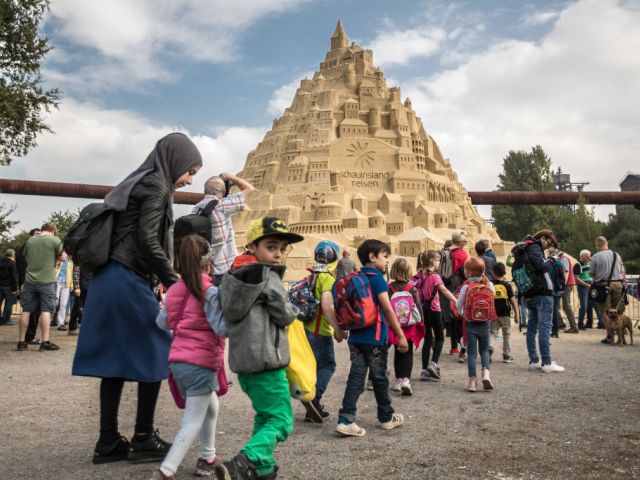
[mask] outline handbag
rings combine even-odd
[[[288,327],[287,333],[289,342],[290,354],[290,362],[286,369],[286,375],[289,383],[291,396],[302,401],[311,401],[315,398],[316,390],[316,360],[307,338],[303,322],[299,320],[295,320]]]
[[[167,379],[170,391],[177,407],[181,409],[184,409],[186,405],[186,400],[181,393],[177,383],[174,378],[170,370]],[[220,368],[216,371],[218,387],[216,393],[218,397],[225,395],[228,391],[228,381],[226,375],[224,361]],[[182,317],[188,299],[188,295],[185,295],[180,308],[178,316],[178,320]]]
[[[617,255],[613,250],[612,252],[614,256],[610,272],[606,285],[602,284],[591,284],[589,291],[589,298],[597,303],[605,303],[609,290],[614,270],[617,260]]]

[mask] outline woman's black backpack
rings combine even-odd
[[[103,203],[91,203],[82,209],[77,220],[68,232],[63,244],[64,249],[71,257],[75,265],[79,265],[81,270],[85,272],[91,272],[108,262],[111,246],[111,239],[114,221],[115,211]]]

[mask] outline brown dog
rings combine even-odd
[[[608,327],[612,340],[611,346],[616,344],[620,346],[626,345],[625,330],[629,331],[630,339],[630,345],[633,345],[633,340],[632,323],[630,319],[627,315],[621,314],[615,309],[607,310],[608,323]],[[618,334],[617,342],[616,343],[614,333]]]

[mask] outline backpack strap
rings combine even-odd
[[[615,251],[612,250],[613,256],[613,260],[609,276],[607,282],[607,286],[610,286],[612,279],[613,274],[616,264],[618,256]]]
[[[322,313],[322,308],[321,303],[318,307],[318,310],[316,318],[316,323],[314,331],[314,335],[316,338],[319,334],[319,330],[321,321]]]
[[[380,340],[381,330],[381,317],[379,309],[379,304],[377,307],[377,316],[378,316],[376,324],[376,335],[375,340],[378,341]],[[376,273],[372,273],[362,272],[362,270],[359,272],[364,273],[365,277],[374,277]],[[373,293],[371,289],[371,286],[369,284],[369,288],[371,292],[372,298],[373,300]],[[375,299],[374,302],[375,304]]]
[[[208,217],[210,216],[212,212],[216,207],[219,202],[220,201],[216,198],[207,203],[205,207],[200,211],[199,215],[203,216]]]

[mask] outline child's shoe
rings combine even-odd
[[[175,476],[168,476],[163,473],[160,469],[156,469],[150,478],[150,480],[170,480],[175,478]]]
[[[492,381],[491,383],[490,377],[490,373],[489,369],[485,368],[483,369],[482,370],[482,378],[483,388],[486,390],[492,390],[493,388]]]
[[[431,377],[431,376],[428,370],[426,369],[422,369],[420,375],[420,380],[423,381],[428,381]]]
[[[352,436],[361,437],[365,435],[366,431],[362,428],[358,426],[355,422],[347,424],[342,423],[338,423],[336,428],[336,432],[337,432],[344,436]]]
[[[427,367],[427,371],[430,376],[435,380],[441,380],[440,369],[438,366],[435,362],[430,362],[429,366]]]
[[[503,362],[506,363],[511,363],[515,360],[514,359],[510,354],[506,353],[504,354],[503,355]]]
[[[389,421],[380,423],[380,427],[383,429],[388,430],[400,427],[404,424],[404,418],[402,414],[398,414],[394,413]]]
[[[214,475],[215,468],[216,464],[220,463],[222,462],[222,458],[216,455],[215,455],[211,462],[201,458],[198,459],[195,470],[194,475],[199,477],[206,476],[210,476]]]
[[[257,478],[257,473],[253,464],[248,459],[245,454],[241,452],[228,461],[216,464],[214,471],[217,480],[253,480]]]
[[[458,357],[458,363],[465,363],[467,362],[467,358],[466,353],[462,352],[461,352]]]
[[[312,403],[316,409],[317,409],[320,414],[320,416],[324,419],[330,416],[329,412],[328,412],[324,409],[324,405],[322,405],[318,399],[314,399],[313,401],[312,399]]]
[[[310,423],[316,423],[320,424],[323,423],[323,418],[320,411],[317,407],[313,402],[307,402],[303,401],[301,402],[305,409],[306,413],[304,421]]]
[[[403,379],[401,378],[397,378],[391,388],[392,391],[397,392],[401,392],[402,390]]]
[[[469,382],[467,390],[470,392],[476,392],[477,390],[477,378],[475,377],[470,377],[469,380]]]
[[[460,349],[457,347],[453,348],[452,348],[449,353],[451,355],[459,355],[460,353]]]
[[[403,396],[412,396],[413,392],[411,386],[409,378],[405,378],[402,380],[401,387],[401,392]]]

